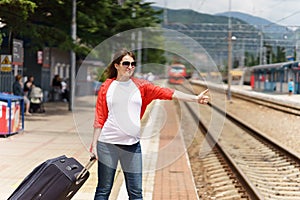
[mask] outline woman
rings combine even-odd
[[[24,93],[23,88],[23,83],[22,79],[23,80],[21,75],[16,75],[15,80],[15,82],[13,84],[13,94],[17,96],[23,96],[24,100],[25,108],[25,112],[24,114],[28,116],[32,115],[31,114],[29,111],[30,107],[30,102],[28,98]]]
[[[106,70],[108,79],[101,85],[97,100],[95,114],[93,139],[90,150],[94,154],[98,160],[98,183],[95,194],[95,200],[108,199],[111,191],[118,162],[119,160],[124,174],[129,199],[143,199],[142,192],[142,156],[140,142],[140,119],[142,118],[148,104],[153,100],[158,99],[169,100],[176,99],[186,101],[192,101],[204,104],[208,103],[208,96],[204,95],[209,91],[207,89],[199,95],[189,95],[176,90],[156,86],[147,81],[138,79],[133,77],[136,64],[135,59],[135,55],[131,52],[124,49],[115,54],[113,60]]]
[[[29,76],[28,80],[25,82],[24,87],[24,96],[25,94],[28,98],[30,97],[30,93],[32,89],[34,86],[34,78],[31,74],[31,76]]]

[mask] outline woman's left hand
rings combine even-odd
[[[207,89],[205,90],[198,95],[197,98],[198,98],[197,102],[200,104],[207,104],[209,100],[209,96],[205,95],[208,93],[209,89]]]

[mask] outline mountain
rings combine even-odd
[[[239,12],[223,12],[225,13],[219,13],[214,15],[217,16],[223,16],[227,17],[231,16],[231,17],[239,19],[251,25],[252,25],[261,31],[268,34],[271,38],[278,38],[285,39],[290,36],[292,36],[293,31],[284,26],[279,25],[275,23],[260,17],[255,16]]]
[[[239,12],[224,12],[222,13],[215,14],[215,16],[224,16],[229,17],[229,13],[233,18],[237,18],[246,22],[253,25],[261,25],[265,26],[272,25],[272,24],[277,26],[280,27],[282,26],[277,25],[274,23],[270,21],[263,18],[247,14]]]
[[[167,23],[197,24],[205,23],[207,24],[211,23],[216,24],[228,24],[228,18],[230,14],[232,20],[232,24],[250,24],[253,28],[266,34],[266,37],[270,38],[279,39],[292,39],[294,32],[288,28],[284,26],[279,25],[275,23],[260,17],[255,16],[239,12],[228,12],[220,13],[213,15],[200,13],[189,9],[166,9],[166,15]],[[152,7],[156,10],[161,10],[164,8],[158,7]],[[160,17],[164,21],[164,13]]]
[[[198,23],[196,24],[204,23],[225,24],[229,23],[228,22],[228,17],[220,15],[221,16],[206,14],[201,13],[188,9],[166,9],[163,11],[167,12],[162,14],[158,17],[162,20],[164,20],[164,14],[166,14],[167,18],[167,23],[176,23],[189,24],[193,24]],[[237,18],[235,18],[231,20],[234,23],[243,23],[245,22]],[[164,8],[153,6],[152,8],[155,10],[163,10]]]

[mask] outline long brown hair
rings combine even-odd
[[[23,77],[19,74],[15,76],[15,81],[20,81],[22,78]]]
[[[128,50],[124,48],[125,49],[122,49],[115,53],[114,58],[113,56],[113,61],[109,64],[105,71],[105,74],[107,78],[116,78],[117,76],[117,70],[114,65],[116,64],[120,64],[120,63],[124,56],[128,55],[134,59],[135,61],[135,56],[133,52]]]

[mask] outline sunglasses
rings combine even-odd
[[[119,63],[125,67],[129,67],[131,65],[133,67],[137,66],[136,65],[136,62],[135,61],[133,62],[126,61]]]

